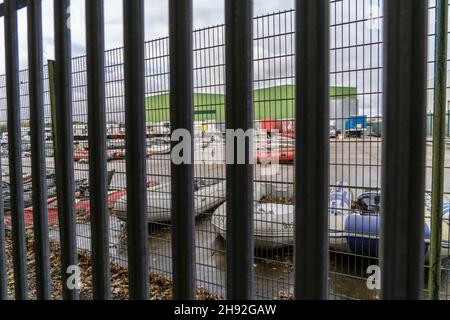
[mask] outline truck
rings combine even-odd
[[[345,135],[348,137],[361,137],[367,129],[367,119],[365,115],[353,115],[355,116],[351,116],[345,120]]]

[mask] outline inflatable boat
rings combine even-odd
[[[353,200],[354,196],[352,191],[348,188],[344,187],[346,183],[341,181],[334,187],[330,188],[329,207],[329,246],[331,250],[339,252],[349,252],[350,250],[347,240],[347,234],[345,230],[345,222],[347,218],[351,213]]]
[[[273,136],[269,139],[263,139],[259,138],[255,144],[255,157],[256,163],[293,163],[295,156],[295,140],[277,135],[278,136]]]
[[[165,144],[153,144],[148,147],[148,151],[152,154],[166,154],[170,153],[171,149],[171,145],[169,144],[163,143]]]
[[[281,183],[255,183],[254,196],[255,201],[254,208],[254,237],[255,247],[259,249],[276,249],[294,244],[294,223],[295,207],[292,199],[294,198],[294,186]],[[334,219],[330,219],[330,246],[338,250],[347,250],[346,239],[342,229],[344,215],[348,215],[348,212],[351,208],[351,193],[346,191],[342,186],[331,190],[330,199],[330,215],[334,215]],[[212,224],[218,234],[226,240],[226,202],[216,209],[212,217]]]
[[[225,201],[226,191],[226,183],[224,180],[212,179],[195,179],[194,196],[194,203],[196,215],[202,214],[216,207]],[[171,220],[171,183],[167,183],[154,186],[147,189],[147,216],[148,222],[167,222]],[[121,220],[126,221],[127,217],[127,196],[125,195],[116,201],[113,207],[112,212]]]
[[[126,149],[109,149],[107,153],[107,160],[110,161],[117,160],[121,160],[126,159]],[[145,155],[146,159],[147,158],[151,157],[152,153],[149,149],[150,148],[146,148]]]
[[[362,255],[372,257],[378,257],[379,253],[380,235],[381,231],[380,216],[380,195],[376,192],[369,192],[359,196],[356,204],[357,211],[348,216],[344,226],[347,238],[348,245],[351,252]],[[450,256],[449,235],[449,227],[450,199],[446,198],[444,202],[442,229],[441,256],[446,257]],[[431,233],[431,193],[427,192],[425,195],[424,232],[424,248],[427,259],[428,257]]]
[[[166,154],[171,152],[171,140],[164,137],[159,137],[157,138],[148,139],[148,146],[149,144],[148,151],[154,154]]]
[[[288,148],[272,149],[268,148],[266,149],[259,149],[256,153],[256,163],[293,163],[295,156],[295,148]]]
[[[256,248],[274,249],[293,244],[294,230],[293,232],[294,220],[294,206],[289,199],[293,199],[294,193],[294,186],[280,183],[256,183],[254,188],[254,198],[256,202],[254,205],[254,239]],[[211,222],[217,233],[226,240],[226,202],[219,206],[213,214]],[[280,203],[268,202],[272,199],[287,199],[286,204]]]
[[[295,139],[295,133],[293,132],[283,132],[279,134],[281,135],[280,136],[292,139]]]

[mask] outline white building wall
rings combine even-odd
[[[358,100],[354,99],[346,98],[347,99],[331,100],[330,103],[330,121],[334,121],[337,131],[343,132],[344,128],[345,120],[351,116],[358,115]]]

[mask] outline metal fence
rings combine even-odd
[[[70,58],[70,30],[65,27],[67,1],[55,1],[55,62],[42,62],[40,1],[9,1],[0,6],[5,22],[7,76],[0,76],[0,112],[3,124],[2,177],[11,183],[3,186],[7,248],[0,247],[0,298],[60,298],[61,286],[64,299],[115,298],[254,298],[265,299],[316,298],[345,299],[416,298],[423,294],[423,239],[429,239],[431,195],[431,139],[425,148],[426,96],[428,92],[428,111],[432,110],[434,82],[430,80],[425,91],[426,79],[433,78],[436,3],[423,1],[386,1],[376,0],[297,1],[298,16],[293,9],[252,18],[251,1],[226,1],[226,24],[196,30],[192,33],[192,1],[170,2],[170,36],[143,42],[143,1],[124,1],[125,48],[103,50],[103,1],[86,1],[87,56]],[[257,164],[225,165],[225,128],[256,128],[253,149]],[[194,165],[177,165],[171,162],[169,133],[179,127],[192,131]],[[27,5],[29,32],[29,70],[18,71],[16,8]],[[383,238],[383,294],[367,287],[368,266],[378,265]],[[448,212],[443,220],[441,295],[447,299]],[[68,278],[67,267],[81,265],[83,282],[81,292],[62,286]],[[264,158],[276,159],[280,165],[264,165]],[[35,258],[35,268],[27,267],[27,259]],[[5,275],[14,265],[14,281]],[[428,77],[424,70],[428,42]],[[173,295],[155,292],[169,290],[174,285]],[[383,226],[380,218],[381,204],[385,213]],[[116,282],[129,273],[124,285]],[[156,285],[166,279],[170,285]]]

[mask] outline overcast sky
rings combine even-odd
[[[330,56],[330,85],[347,86],[356,86],[358,91],[360,111],[375,117],[381,113],[381,93],[382,41],[382,0],[344,0],[340,1],[332,1],[330,12],[330,43],[332,50]],[[147,40],[168,36],[168,0],[145,0],[145,36]],[[105,0],[105,25],[106,49],[123,46],[122,0]],[[194,8],[194,29],[221,24],[224,22],[224,0],[193,0]],[[84,0],[71,0],[72,57],[85,55],[85,11]],[[275,77],[293,77],[293,65],[291,57],[284,57],[255,63],[255,79],[269,79]],[[293,38],[282,38],[278,41],[254,43],[254,57],[275,57],[285,54],[292,54]],[[44,60],[54,58],[53,21],[53,0],[43,0],[43,18]],[[296,0],[254,0],[254,15],[256,16],[293,8]],[[21,69],[27,69],[26,10],[20,10],[19,15],[19,56]],[[4,74],[4,38],[3,33],[4,23],[1,17],[0,22],[0,74]],[[150,79],[152,87],[167,90],[166,81],[158,76]],[[215,82],[221,82],[210,72],[197,85],[208,86]],[[155,65],[146,65],[146,74],[159,73],[164,69],[163,62]],[[123,75],[120,69],[107,71],[112,79],[122,79]],[[4,93],[0,91],[0,121],[4,119]],[[276,33],[275,27],[271,26],[272,30],[260,28],[259,32],[264,35]],[[258,87],[283,84],[282,82],[258,82]],[[84,88],[74,92],[74,96],[83,99],[86,93]],[[123,109],[121,101],[110,102],[112,108]],[[433,11],[430,10],[430,34],[433,30]],[[433,54],[432,43],[430,41],[430,58]],[[432,77],[431,69],[428,78]],[[27,88],[21,88],[25,93]],[[120,87],[119,94],[124,89]]]
[[[145,0],[145,20],[146,23],[145,34],[147,40],[168,35],[168,0]],[[123,42],[122,5],[122,0],[105,0],[105,40],[107,49],[122,46]],[[224,22],[224,0],[193,0],[194,12],[194,29],[219,24]],[[85,53],[85,9],[84,0],[71,0],[71,14],[72,42],[73,56],[78,56]],[[53,0],[43,0],[43,27],[44,49],[45,59],[54,57],[53,24]],[[295,0],[254,0],[254,14],[259,15],[271,12],[293,8]],[[19,29],[20,63],[22,68],[26,68],[27,64],[26,51],[27,46],[26,39],[26,10],[21,10],[18,17]],[[4,26],[3,19],[1,19],[0,28],[0,37],[1,41],[0,50],[0,74],[4,74],[4,38],[3,40]]]

